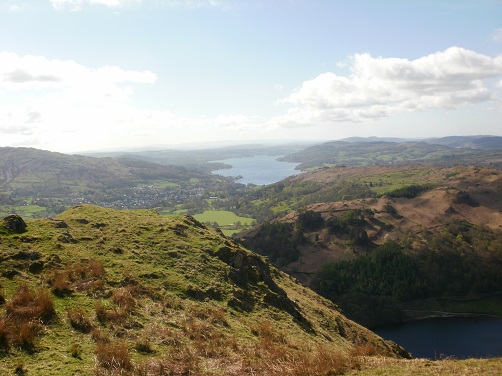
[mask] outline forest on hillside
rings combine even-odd
[[[428,235],[420,249],[411,249],[390,241],[376,248],[370,253],[349,261],[344,261],[325,265],[315,275],[312,286],[315,291],[337,303],[350,318],[369,327],[384,323],[401,321],[403,317],[402,303],[433,298],[464,297],[479,297],[500,293],[502,286],[502,233],[466,223],[452,224],[446,231]]]

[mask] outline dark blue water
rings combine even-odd
[[[221,162],[227,164],[232,165],[232,168],[212,171],[216,174],[224,176],[242,176],[242,179],[238,180],[239,183],[247,184],[250,183],[258,185],[265,185],[274,183],[301,172],[293,169],[299,164],[296,163],[284,162],[276,160],[281,156],[271,156],[259,155],[253,157],[233,158],[216,161],[214,162]]]
[[[490,318],[455,318],[437,318],[412,321],[394,325],[385,326],[374,329],[375,333],[386,339],[392,340],[412,353],[414,357],[421,358],[438,359],[450,356],[460,359],[475,357],[502,357],[502,319]]]

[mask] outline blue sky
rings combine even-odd
[[[502,0],[443,1],[229,0],[0,0],[0,146],[24,146],[66,152],[229,140],[330,140],[353,136],[433,137],[453,135],[493,134],[502,136]]]

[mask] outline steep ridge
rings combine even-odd
[[[346,372],[361,365],[360,355],[376,354],[393,357],[408,357],[407,353],[392,342],[385,341],[370,331],[345,318],[335,305],[295,282],[292,278],[274,268],[263,258],[234,243],[216,230],[207,228],[191,217],[163,217],[150,210],[132,211],[107,209],[82,204],[67,210],[53,219],[29,220],[24,228],[20,217],[10,216],[0,227],[0,265],[2,306],[0,317],[0,369],[2,374],[72,375],[109,374],[159,375],[212,374],[324,374],[328,372]]]

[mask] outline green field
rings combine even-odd
[[[4,217],[11,214],[18,214],[24,218],[32,218],[36,217],[38,213],[42,213],[46,211],[46,208],[41,206],[35,205],[19,205],[17,206],[0,206],[0,216]]]
[[[242,217],[238,216],[234,213],[229,211],[219,210],[207,210],[200,214],[193,215],[195,219],[203,223],[207,223],[208,222],[212,224],[216,223],[218,228],[220,228],[226,236],[230,236],[235,233],[241,231],[243,228],[251,226],[254,219],[247,217]]]
[[[178,189],[180,188],[180,184],[168,181],[159,181],[154,184],[157,188],[162,189]]]

